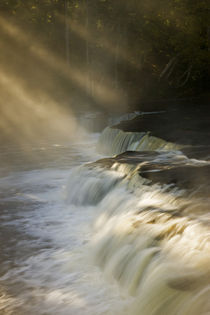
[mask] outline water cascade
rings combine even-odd
[[[180,151],[150,151],[129,151],[110,158],[105,158],[95,152],[98,135],[93,135],[88,139],[77,144],[71,143],[55,143],[43,142],[38,147],[32,146],[26,149],[38,158],[29,161],[18,146],[10,145],[1,153],[0,204],[1,237],[0,286],[0,314],[35,315],[97,315],[178,315],[206,315],[210,313],[210,235],[209,194],[210,162],[203,159],[190,159]],[[110,143],[114,143],[112,150],[124,150],[127,146],[131,149],[136,143],[141,144],[142,139],[154,139],[148,135],[130,134],[125,136],[114,128],[115,133]],[[116,136],[121,143],[114,142]]]
[[[150,132],[125,132],[119,129],[114,128],[110,127],[106,127],[102,133],[99,139],[98,146],[97,148],[100,153],[108,155],[114,155],[119,154],[126,151],[137,151],[152,150],[150,151],[157,150],[176,150],[180,149],[180,145],[174,143],[168,142],[164,140],[150,135]]]
[[[109,281],[117,282],[124,295],[132,297],[127,306],[129,314],[142,315],[154,314],[158,315],[167,314],[193,315],[206,314],[210,311],[210,269],[209,265],[210,255],[210,237],[209,230],[210,218],[208,212],[209,197],[202,195],[200,190],[181,188],[173,183],[155,183],[143,175],[156,173],[155,165],[161,166],[164,171],[176,168],[191,168],[203,172],[206,167],[209,171],[209,162],[189,159],[180,152],[168,152],[152,153],[148,152],[141,155],[127,153],[115,158],[104,159],[95,163],[90,163],[77,169],[77,175],[71,179],[67,188],[67,196],[68,202],[79,202],[74,192],[74,186],[78,196],[86,196],[79,199],[81,204],[94,207],[93,233],[90,243],[90,255],[95,263],[101,268]],[[119,135],[118,129],[114,134]]]

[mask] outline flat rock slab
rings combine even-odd
[[[115,157],[102,159],[88,165],[104,167],[110,169],[115,163],[119,164],[123,164],[132,165],[136,167],[138,172],[140,176],[149,180],[153,183],[167,184],[173,185],[181,189],[194,190],[200,187],[202,188],[200,192],[202,191],[204,195],[209,194],[210,188],[210,162],[189,159],[180,152],[170,152],[144,151],[140,152],[132,151],[128,151]]]

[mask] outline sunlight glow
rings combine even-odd
[[[113,109],[120,104],[121,108],[126,108],[127,102],[123,89],[118,88],[117,91],[113,86],[111,78],[104,76],[103,81],[104,82],[100,82],[100,73],[98,73],[93,69],[91,69],[91,78],[93,82],[94,88],[94,93],[87,88],[87,83],[89,79],[89,74],[86,70],[80,69],[76,66],[71,64],[69,67],[66,63],[64,59],[63,61],[50,51],[47,50],[34,39],[31,43],[31,37],[24,32],[18,27],[12,25],[4,19],[5,18],[0,17],[0,25],[3,30],[11,37],[14,42],[17,41],[23,45],[27,46],[28,52],[33,55],[50,68],[48,70],[53,70],[62,75],[71,82],[87,93],[91,95],[98,105],[109,109],[109,108]]]

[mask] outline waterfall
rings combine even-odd
[[[97,148],[100,153],[108,155],[114,155],[119,154],[126,151],[137,151],[152,150],[150,151],[157,150],[178,150],[182,147],[179,145],[174,143],[168,142],[164,140],[150,135],[150,132],[126,132],[122,130],[110,127],[106,127],[100,136]]]
[[[123,292],[128,295],[133,297],[132,302],[129,306],[129,314],[134,315],[139,314],[143,315],[154,314],[159,315],[166,314],[195,315],[208,313],[210,309],[210,269],[209,265],[210,255],[210,239],[209,228],[210,218],[206,209],[209,203],[209,199],[196,198],[193,193],[189,199],[189,192],[185,189],[181,189],[171,184],[154,183],[141,175],[141,170],[147,162],[131,163],[128,159],[122,163],[112,158],[94,163],[87,164],[75,170],[69,181],[66,192],[67,202],[80,204],[86,207],[94,207],[95,217],[93,223],[93,235],[90,244],[90,255],[98,266],[103,270],[106,277],[112,281],[116,281]],[[163,152],[158,155],[152,154],[149,157],[151,165],[171,163],[171,165],[181,166],[185,165],[197,168],[210,164],[206,162],[200,162],[189,159],[181,153],[171,152],[172,153]],[[130,134],[124,137],[119,130],[113,128],[110,150],[120,150],[137,142],[139,147],[142,139],[148,135],[134,134],[132,139]],[[123,137],[118,147],[114,147],[116,137]],[[107,129],[103,136],[111,130]]]

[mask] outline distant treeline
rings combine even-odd
[[[19,25],[28,33],[29,29],[35,38],[63,61],[67,67],[74,68],[78,86],[82,87],[82,91],[72,83],[64,82],[63,86],[76,98],[86,95],[88,100],[96,105],[104,106],[105,93],[114,96],[109,100],[115,105],[114,99],[118,100],[113,93],[121,93],[128,106],[135,108],[143,101],[152,99],[177,98],[189,97],[206,94],[208,89],[210,45],[209,0],[80,0],[1,0],[0,7],[0,16]],[[100,87],[106,86],[105,91]],[[78,73],[75,69],[79,71],[81,78]]]

